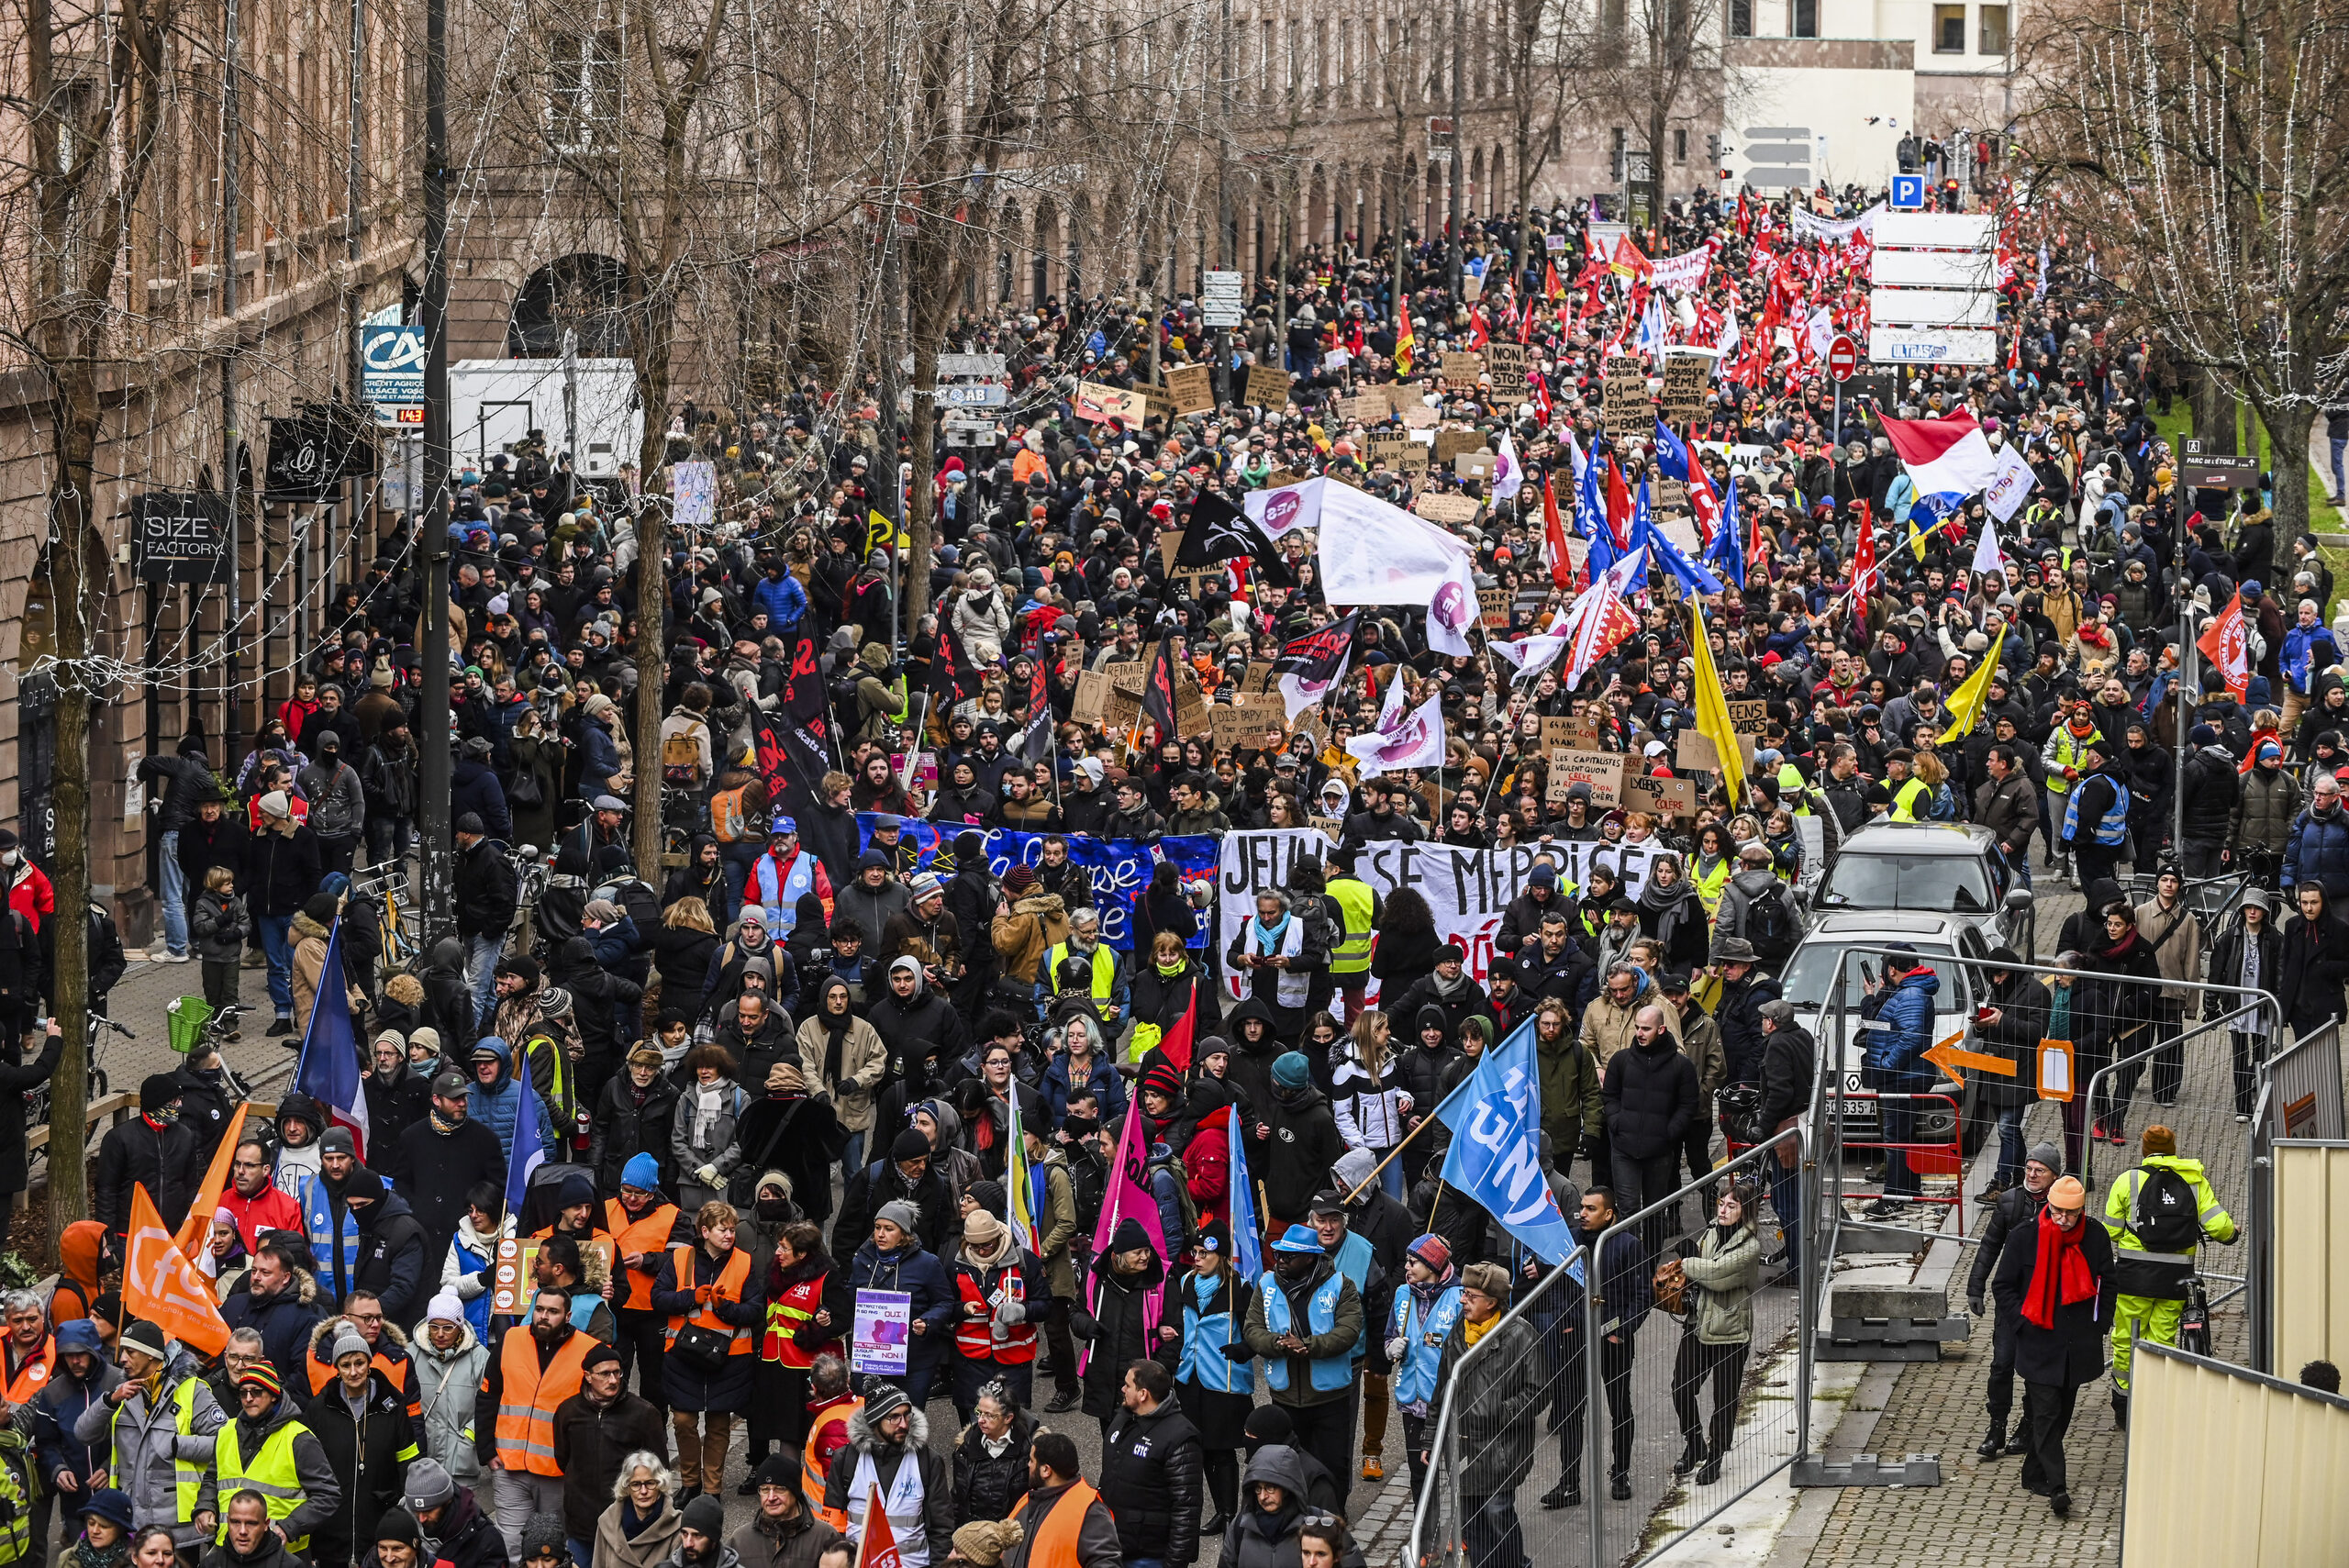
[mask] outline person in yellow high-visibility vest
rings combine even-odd
[[[1929,786],[1910,773],[1916,759],[1914,752],[1905,747],[1895,749],[1887,754],[1887,785],[1892,803],[1888,819],[1897,822],[1920,822],[1927,820],[1927,812],[1932,801],[1932,792]]]
[[[2125,1427],[2134,1340],[2174,1345],[2177,1342],[2200,1240],[2232,1243],[2238,1234],[2235,1222],[2218,1199],[2200,1160],[2178,1155],[2176,1133],[2165,1124],[2146,1126],[2141,1136],[2142,1163],[2121,1174],[2110,1187],[2102,1223],[2113,1240],[2116,1290],[2110,1335],[2115,1418]]]
[[[1364,1008],[1375,932],[1384,915],[1383,900],[1376,891],[1356,875],[1357,852],[1341,849],[1330,857],[1333,873],[1324,887],[1325,895],[1341,918],[1343,928],[1331,951],[1330,973],[1344,1001],[1344,1022],[1350,1026]]]
[[[337,1518],[343,1505],[342,1487],[318,1438],[298,1416],[296,1404],[286,1397],[276,1372],[265,1360],[244,1368],[236,1378],[239,1417],[224,1425],[215,1436],[213,1473],[207,1495],[225,1501],[248,1489],[262,1495],[269,1519],[293,1552],[307,1554],[312,1531]],[[199,1501],[199,1521],[210,1513]],[[227,1540],[225,1523],[216,1539]]]

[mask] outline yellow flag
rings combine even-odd
[[[1727,710],[1726,698],[1710,651],[1699,604],[1693,597],[1688,601],[1694,619],[1692,655],[1695,667],[1693,686],[1698,731],[1715,746],[1720,771],[1733,804],[1743,796],[1744,770],[1737,737]]]
[[[1953,741],[1966,736],[1979,720],[1988,683],[1998,667],[1999,656],[2007,628],[2003,625],[1985,658],[1946,705],[1947,726],[1942,736],[1943,741]]]

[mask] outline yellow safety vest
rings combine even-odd
[[[193,1461],[174,1458],[176,1500],[181,1518],[193,1518],[204,1475],[201,1465]],[[194,1425],[195,1395],[203,1385],[200,1379],[193,1376],[184,1378],[170,1396],[174,1411],[174,1432],[181,1437],[195,1435]],[[115,1450],[110,1473],[117,1476],[126,1473],[118,1439],[118,1427],[123,1407],[117,1405],[109,1422],[109,1440]]]
[[[1116,962],[1116,954],[1106,941],[1097,942],[1090,959],[1092,973],[1091,995],[1097,1002],[1108,1003],[1113,993]],[[1071,956],[1071,944],[1064,942],[1049,949],[1046,960],[1046,980],[1049,992],[1057,995],[1061,990],[1060,978],[1063,962]]]
[[[1357,878],[1348,875],[1329,882],[1325,889],[1342,912],[1344,936],[1332,953],[1330,971],[1336,975],[1365,974],[1371,962],[1374,936],[1373,924],[1375,894]]]
[[[1691,866],[1691,879],[1698,891],[1702,906],[1709,918],[1715,916],[1724,891],[1736,868],[1731,860],[1725,857],[1709,873],[1698,873]]]
[[[1894,821],[1915,822],[1926,819],[1920,814],[1930,806],[1931,792],[1921,780],[1912,778],[1904,781],[1895,792],[1889,818]]]
[[[226,1543],[228,1504],[237,1491],[249,1488],[264,1497],[271,1523],[280,1523],[302,1507],[306,1498],[293,1454],[294,1442],[297,1435],[307,1435],[310,1429],[299,1420],[289,1421],[273,1429],[249,1462],[239,1450],[239,1421],[226,1420],[215,1439],[217,1485],[222,1517],[215,1540]],[[309,1537],[289,1538],[286,1545],[296,1553],[308,1551]]]
[[[2063,776],[2061,770],[2065,767],[2077,767],[2087,746],[2092,741],[2101,748],[2104,742],[2100,730],[2093,728],[2086,739],[2076,739],[2067,721],[2058,724],[2055,732],[2055,765],[2047,772],[2045,784],[2048,790],[2060,795],[2068,793],[2073,782]]]
[[[1781,762],[1776,780],[1780,791],[1780,801],[1793,815],[1807,817],[1812,815],[1807,794],[1808,785],[1799,769],[1790,762]]]

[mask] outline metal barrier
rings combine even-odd
[[[1839,1200],[1851,1201],[1898,1196],[1902,1203],[1927,1206],[1954,1206],[1959,1229],[1965,1229],[1964,1133],[1960,1099],[1947,1092],[1842,1091],[1841,1102],[1865,1101],[1876,1103],[1878,1137],[1873,1140],[1839,1139],[1842,1150],[1873,1150],[1884,1154],[1900,1151],[1912,1176],[1947,1175],[1955,1177],[1947,1195],[1922,1190],[1913,1195],[1893,1195],[1880,1186],[1874,1190],[1839,1186]],[[1952,1131],[1948,1140],[1887,1140],[1882,1135],[1886,1103],[1904,1104],[1913,1120],[1921,1103],[1947,1106]],[[1927,1155],[1927,1162],[1920,1166],[1917,1156]]]

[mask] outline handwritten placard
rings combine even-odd
[[[1599,728],[1596,720],[1586,716],[1546,716],[1542,720],[1541,743],[1545,752],[1555,749],[1571,749],[1592,751],[1599,750]]]
[[[1505,630],[1509,623],[1513,595],[1508,588],[1479,589],[1478,594],[1481,623],[1487,631]]]
[[[1449,468],[1460,453],[1486,450],[1486,438],[1482,432],[1472,430],[1440,430],[1435,435],[1431,448],[1434,464]]]
[[[1592,806],[1608,809],[1620,803],[1625,758],[1620,753],[1554,748],[1549,751],[1548,798],[1553,801],[1563,800],[1570,788],[1578,784],[1589,785]]]
[[[1709,355],[1680,353],[1668,355],[1664,361],[1661,402],[1662,417],[1669,422],[1682,423],[1698,417],[1705,406],[1716,361]]]
[[[1072,410],[1077,419],[1098,423],[1115,419],[1138,427],[1147,416],[1147,402],[1141,394],[1091,382],[1079,381],[1072,402]]]
[[[1479,503],[1468,497],[1455,495],[1430,494],[1421,496],[1415,502],[1413,509],[1426,520],[1442,525],[1464,524],[1475,521],[1481,509]]]
[[[1275,367],[1259,364],[1250,366],[1245,384],[1245,399],[1247,403],[1276,410],[1286,406],[1292,379],[1287,373]]]
[[[1741,734],[1759,735],[1763,733],[1767,720],[1767,701],[1762,698],[1729,698],[1726,704],[1733,730]]]
[[[1618,359],[1608,363],[1603,378],[1603,411],[1607,431],[1617,438],[1653,438],[1653,415],[1644,363],[1635,361]]]
[[[1490,481],[1496,471],[1498,454],[1482,449],[1456,453],[1453,461],[1455,476],[1464,481]]]
[[[1695,781],[1674,778],[1668,779],[1632,775],[1625,780],[1625,804],[1632,810],[1644,810],[1664,817],[1693,817],[1698,806],[1698,789]]]
[[[1442,359],[1442,373],[1445,381],[1454,386],[1474,387],[1484,372],[1484,358],[1476,352],[1446,352]]]
[[[1211,366],[1202,364],[1173,367],[1166,372],[1167,392],[1176,414],[1185,414],[1211,411],[1215,407],[1213,390],[1213,373]]]
[[[1524,345],[1495,341],[1488,344],[1485,351],[1486,368],[1491,379],[1491,392],[1496,399],[1514,399],[1522,397],[1527,394],[1526,352]]]

